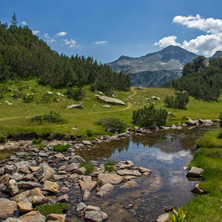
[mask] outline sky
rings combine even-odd
[[[123,55],[133,57],[139,57],[154,52],[158,51],[170,45],[176,45],[194,53],[208,57],[212,56],[217,50],[222,50],[222,0],[114,0],[13,0],[0,0],[0,22],[10,24],[13,13],[15,13],[18,21],[18,25],[27,26],[32,30],[35,35],[42,39],[54,50],[69,56],[78,54],[79,56],[92,57],[102,63],[107,63],[116,60]]]

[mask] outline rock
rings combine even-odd
[[[47,198],[39,196],[29,196],[28,199],[33,205],[37,205],[47,203],[49,202]]]
[[[130,169],[134,166],[133,162],[128,160],[129,161],[120,161],[118,164],[119,168],[122,169]]]
[[[64,187],[61,188],[61,192],[63,193],[67,193],[71,190],[69,188],[64,186]]]
[[[10,180],[9,181],[8,185],[9,191],[11,195],[12,196],[16,195],[19,191],[16,180],[12,179]]]
[[[16,171],[16,167],[13,165],[6,165],[4,168],[4,174],[10,174],[11,175],[15,173]]]
[[[5,219],[5,222],[24,222],[16,218],[10,217],[9,218],[8,217],[6,221]]]
[[[160,100],[160,98],[155,96],[152,96],[152,99],[155,100]]]
[[[24,174],[16,173],[14,173],[10,178],[15,180],[18,181],[22,180],[24,178]]]
[[[14,214],[17,210],[17,205],[15,201],[11,201],[7,199],[3,198],[0,198],[0,220],[3,219],[8,219],[6,218],[14,216]]]
[[[47,221],[52,221],[61,222],[65,222],[66,216],[65,214],[51,214],[47,215]]]
[[[58,202],[68,202],[69,196],[66,194],[62,195],[58,197]]]
[[[127,182],[120,187],[121,188],[138,188],[139,186],[139,184],[134,181],[129,181]]]
[[[32,207],[32,203],[31,203],[27,201],[28,202],[17,202],[17,204],[19,212],[28,212],[32,210],[33,208]]]
[[[203,120],[203,124],[209,125],[213,124],[213,121],[211,120]]]
[[[171,129],[171,127],[163,126],[158,127],[163,130],[167,130]]]
[[[40,169],[34,174],[37,179],[41,182],[45,182],[47,180],[51,179],[55,173],[55,170],[50,167],[47,163],[43,163],[40,165]]]
[[[57,183],[49,181],[45,181],[44,184],[43,190],[49,191],[53,193],[58,193],[59,191],[59,185]]]
[[[112,191],[114,187],[112,184],[107,183],[101,187],[99,191],[98,193],[97,191],[97,196],[98,196],[102,197],[106,195]]]
[[[34,196],[45,197],[42,193],[42,191],[38,188],[33,188],[35,189],[30,190],[29,196]]]
[[[15,165],[18,170],[21,169],[27,169],[28,170],[30,166],[35,166],[36,165],[36,161],[20,161],[22,162],[15,163]]]
[[[165,212],[169,212],[174,211],[172,210],[176,207],[172,206],[168,206],[164,208]]]
[[[20,202],[25,199],[30,195],[30,191],[28,191],[30,190],[26,191],[16,195],[17,196],[12,197],[11,200],[18,202]]]
[[[19,183],[18,181],[18,185],[19,189],[23,189],[21,188],[26,189],[31,189],[37,187],[41,187],[43,186],[39,183],[35,182],[31,182],[27,181],[29,182],[24,181],[20,181]]]
[[[166,222],[170,221],[171,217],[170,217],[169,213],[164,213],[166,214],[163,214],[159,216],[158,217],[156,221],[157,222]]]
[[[74,156],[69,162],[70,164],[73,163],[77,163],[79,164],[85,161],[84,160],[81,156],[76,155],[78,156]]]
[[[144,173],[147,172],[151,174],[151,170],[147,169],[149,168],[140,167],[142,166],[138,167],[135,167],[132,169],[139,170],[140,173]]]
[[[193,193],[201,195],[206,194],[207,194],[207,192],[199,188],[199,184],[194,185],[196,186],[190,191]]]
[[[62,180],[67,178],[69,176],[65,174],[66,175],[58,175],[56,174],[53,176],[54,180]]]
[[[84,193],[83,197],[83,201],[87,201],[90,197],[91,196],[91,192],[88,190],[87,189]]]
[[[187,125],[192,125],[190,126],[197,125],[198,121],[196,120],[189,119],[187,122]]]
[[[65,109],[74,109],[72,108],[84,109],[84,106],[81,104],[74,104],[69,106]]]
[[[46,221],[46,217],[41,214],[40,212],[36,211],[32,211],[24,215],[19,217],[18,219],[22,220],[24,222],[44,222]]]
[[[139,171],[135,170],[118,170],[117,173],[118,175],[123,176],[136,176],[140,177],[142,175]]]
[[[101,107],[110,109],[112,107],[108,105],[104,105]]]
[[[78,203],[80,204],[77,204],[76,212],[77,210],[77,212],[82,211],[88,206],[84,203],[82,202]]]
[[[33,166],[31,167],[29,167],[29,168],[31,172],[35,172],[39,170],[40,168],[41,167]]]
[[[91,210],[96,211],[101,211],[101,208],[96,206],[89,205],[83,210],[86,211],[93,211]]]
[[[97,97],[98,99],[104,102],[112,104],[123,105],[125,106],[126,104],[122,101],[118,99],[110,97],[104,96],[101,96]]]
[[[84,140],[81,142],[85,145],[92,145],[92,143],[90,141]]]
[[[65,158],[65,157],[62,153],[59,153],[54,155],[56,157],[54,158],[60,159],[60,160]]]
[[[202,168],[192,167],[191,168],[188,172],[186,176],[187,177],[197,177],[195,178],[201,177],[201,175],[203,171],[203,169]]]
[[[83,181],[79,181],[80,186],[83,192],[87,191],[85,190],[92,191],[95,187],[96,189],[97,183],[96,181],[85,181],[87,182]]]
[[[0,179],[0,184],[7,185],[8,185],[10,178],[9,174],[7,174],[3,175]]]
[[[93,221],[101,222],[107,219],[108,218],[107,214],[102,211],[86,211],[85,214],[85,219],[87,219]]]
[[[120,184],[123,180],[124,179],[120,176],[115,174],[104,173],[100,173],[98,176],[98,180],[102,180],[103,184],[108,184],[106,183],[113,184]]]
[[[68,172],[71,172],[78,169],[80,164],[78,163],[72,163],[68,165],[67,166],[65,170]]]
[[[158,130],[160,129],[155,125],[151,125],[153,126],[147,127],[151,130],[159,131]]]

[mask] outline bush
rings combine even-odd
[[[35,101],[34,100],[34,94],[32,93],[30,94],[23,95],[23,102],[28,103]]]
[[[56,151],[62,152],[65,151],[71,147],[70,144],[62,145],[63,144],[58,144],[53,146],[53,150]]]
[[[188,104],[189,100],[189,95],[186,93],[181,92],[177,94],[176,98],[173,96],[167,96],[164,101],[164,102],[168,108],[182,109],[186,109],[186,105]]]
[[[63,214],[67,213],[68,209],[68,204],[66,203],[58,203],[56,204],[48,205],[46,204],[37,206],[35,209],[36,210],[41,212],[41,213],[45,215],[54,214]]]
[[[169,213],[169,214],[171,218],[171,220],[169,221],[176,222],[183,222],[185,218],[185,214],[182,206],[180,209],[179,207],[177,212],[174,208],[173,210],[174,214],[173,213]]]
[[[127,127],[127,124],[125,123],[121,120],[117,118],[105,118],[101,119],[97,122],[94,124],[101,125],[106,128],[106,131],[108,132],[117,133],[115,132],[120,133],[125,132]]]
[[[33,138],[32,143],[35,144],[41,144],[42,140],[41,138],[37,139]]]
[[[78,101],[82,100],[84,96],[84,91],[80,88],[75,88],[77,89],[72,88],[68,88],[66,94],[69,99],[72,99]]]
[[[85,161],[87,162],[82,162],[80,165],[80,167],[84,167],[86,169],[84,173],[86,175],[90,174],[90,173],[94,172],[95,168],[93,164],[89,162]]]
[[[53,111],[50,111],[49,114],[45,114],[37,116],[36,116],[32,118],[31,119],[32,122],[36,122],[40,124],[43,124],[44,122],[48,123],[52,123],[59,124],[67,123],[67,119],[66,121],[65,119],[61,117],[60,113],[57,113]]]
[[[41,98],[40,103],[47,103],[56,102],[56,100],[53,95],[46,92],[46,93],[43,94]]]
[[[167,111],[164,109],[158,109],[160,110],[155,109],[153,105],[152,105],[149,107],[143,106],[145,107],[136,111],[133,111],[133,117],[132,115],[133,123],[143,127],[148,127],[152,125],[156,125],[159,126],[164,125],[166,124],[166,120],[168,115]]]

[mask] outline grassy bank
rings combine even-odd
[[[209,132],[204,135],[199,139],[198,138],[197,144],[202,148],[197,152],[195,153],[194,158],[189,167],[193,166],[200,167],[204,169],[203,177],[204,181],[200,183],[200,188],[207,191],[207,195],[198,196],[187,204],[185,207],[186,217],[185,221],[193,222],[206,221],[206,222],[211,221],[222,221],[222,148],[221,150],[222,144],[222,137],[221,139],[222,130],[220,129],[215,131]]]
[[[101,118],[110,117],[115,117],[120,119],[127,123],[129,127],[133,126],[132,121],[132,111],[143,107],[148,104],[145,98],[150,98],[154,96],[160,97],[161,101],[155,101],[155,108],[165,108],[163,104],[166,95],[174,95],[174,89],[150,88],[139,89],[132,87],[130,91],[124,92],[116,91],[117,98],[125,102],[127,106],[111,105],[110,109],[101,107],[105,104],[97,100],[95,96],[96,92],[91,92],[89,86],[84,87],[85,94],[82,101],[75,101],[67,98],[66,94],[66,89],[52,89],[48,86],[43,86],[38,84],[37,80],[29,80],[27,81],[19,81],[7,82],[4,86],[8,88],[4,92],[0,93],[0,133],[3,135],[17,135],[23,133],[30,133],[38,135],[51,134],[51,138],[55,135],[66,135],[67,140],[72,136],[76,136],[81,135],[85,138],[95,137],[106,134],[105,129],[100,126],[93,124]],[[172,112],[174,116],[169,116],[167,122],[168,125],[184,121],[185,117],[196,119],[196,118],[209,119],[217,119],[222,106],[221,100],[217,102],[206,102],[192,98],[187,106],[187,110],[167,109],[167,111]],[[49,111],[59,112],[63,118],[67,120],[67,123],[61,124],[52,124],[44,123],[40,124],[31,122],[30,119],[35,116],[49,113]],[[65,109],[70,105],[75,104],[79,104],[80,102],[84,105],[84,109]],[[32,101],[26,102],[24,100],[24,96],[33,93]],[[51,95],[46,95],[47,90],[54,93]],[[64,95],[64,96],[57,95],[58,92]],[[4,85],[0,84],[0,90]]]

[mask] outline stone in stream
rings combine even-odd
[[[78,203],[80,204],[77,204],[76,210],[77,212],[82,211],[88,206],[84,203],[82,202]]]
[[[62,195],[58,197],[58,202],[68,202],[69,198],[70,197],[66,194]]]
[[[207,192],[199,188],[199,184],[194,185],[196,186],[190,191],[193,193],[201,195],[206,194],[207,194]]]
[[[17,202],[17,204],[19,212],[23,212],[22,213],[31,211],[33,209],[32,204],[31,202],[27,201],[25,202]]]
[[[19,191],[18,186],[16,180],[12,179],[10,181],[9,179],[8,188],[11,195],[12,196],[16,195]]]
[[[101,172],[98,176],[98,180],[100,180],[104,183],[103,184],[109,183],[110,184],[120,184],[123,180],[124,179],[120,176],[116,174],[102,173]]]
[[[59,185],[57,183],[49,181],[45,181],[44,184],[43,190],[52,192],[53,193],[58,193],[59,191]]]
[[[55,173],[55,170],[50,167],[47,163],[43,163],[40,165],[40,169],[34,174],[37,179],[41,182],[45,182],[47,180],[51,179]]]
[[[0,198],[0,220],[3,219],[3,220],[9,218],[7,217],[11,217],[15,215],[14,214],[17,210],[17,205],[15,201],[11,201],[7,199],[3,198]]]
[[[123,176],[136,176],[140,177],[142,175],[139,171],[135,170],[118,170],[117,173],[118,175]]]
[[[97,183],[96,181],[91,181],[93,180],[89,181],[91,180],[87,181],[79,181],[80,186],[83,192],[87,191],[85,190],[92,191],[95,187],[96,189]]]
[[[97,211],[94,210],[90,211],[86,211],[85,214],[85,219],[91,220],[92,221],[101,222],[107,219],[108,218],[107,214],[102,211]]]
[[[187,177],[193,177],[197,178],[201,177],[202,172],[203,174],[203,169],[201,168],[195,167],[191,167],[191,168],[188,172],[186,176]]]
[[[81,156],[76,155],[78,156],[74,156],[69,162],[70,164],[73,163],[79,163],[79,164],[85,161],[84,160]]]
[[[47,221],[52,221],[61,222],[65,222],[66,216],[65,214],[51,214],[47,215]]]
[[[127,182],[120,187],[121,188],[138,188],[139,186],[139,184],[134,181],[129,181]]]
[[[83,197],[83,201],[87,201],[90,197],[91,196],[91,192],[88,190],[87,189],[84,193]]]
[[[24,215],[19,217],[18,219],[22,220],[24,222],[44,222],[46,221],[46,217],[43,215],[38,211],[30,211],[30,212]]]
[[[171,217],[170,217],[169,213],[164,213],[166,214],[163,214],[159,216],[158,217],[156,221],[157,222],[166,222],[170,221]]]
[[[19,183],[18,181],[18,185],[19,189],[23,188],[24,189],[31,189],[37,187],[41,187],[43,186],[39,183],[35,182],[31,182],[27,181],[29,182],[24,181],[20,181]]]
[[[114,187],[112,184],[106,183],[108,184],[103,185],[97,193],[97,197],[98,196],[102,197],[106,195],[112,191]]]

